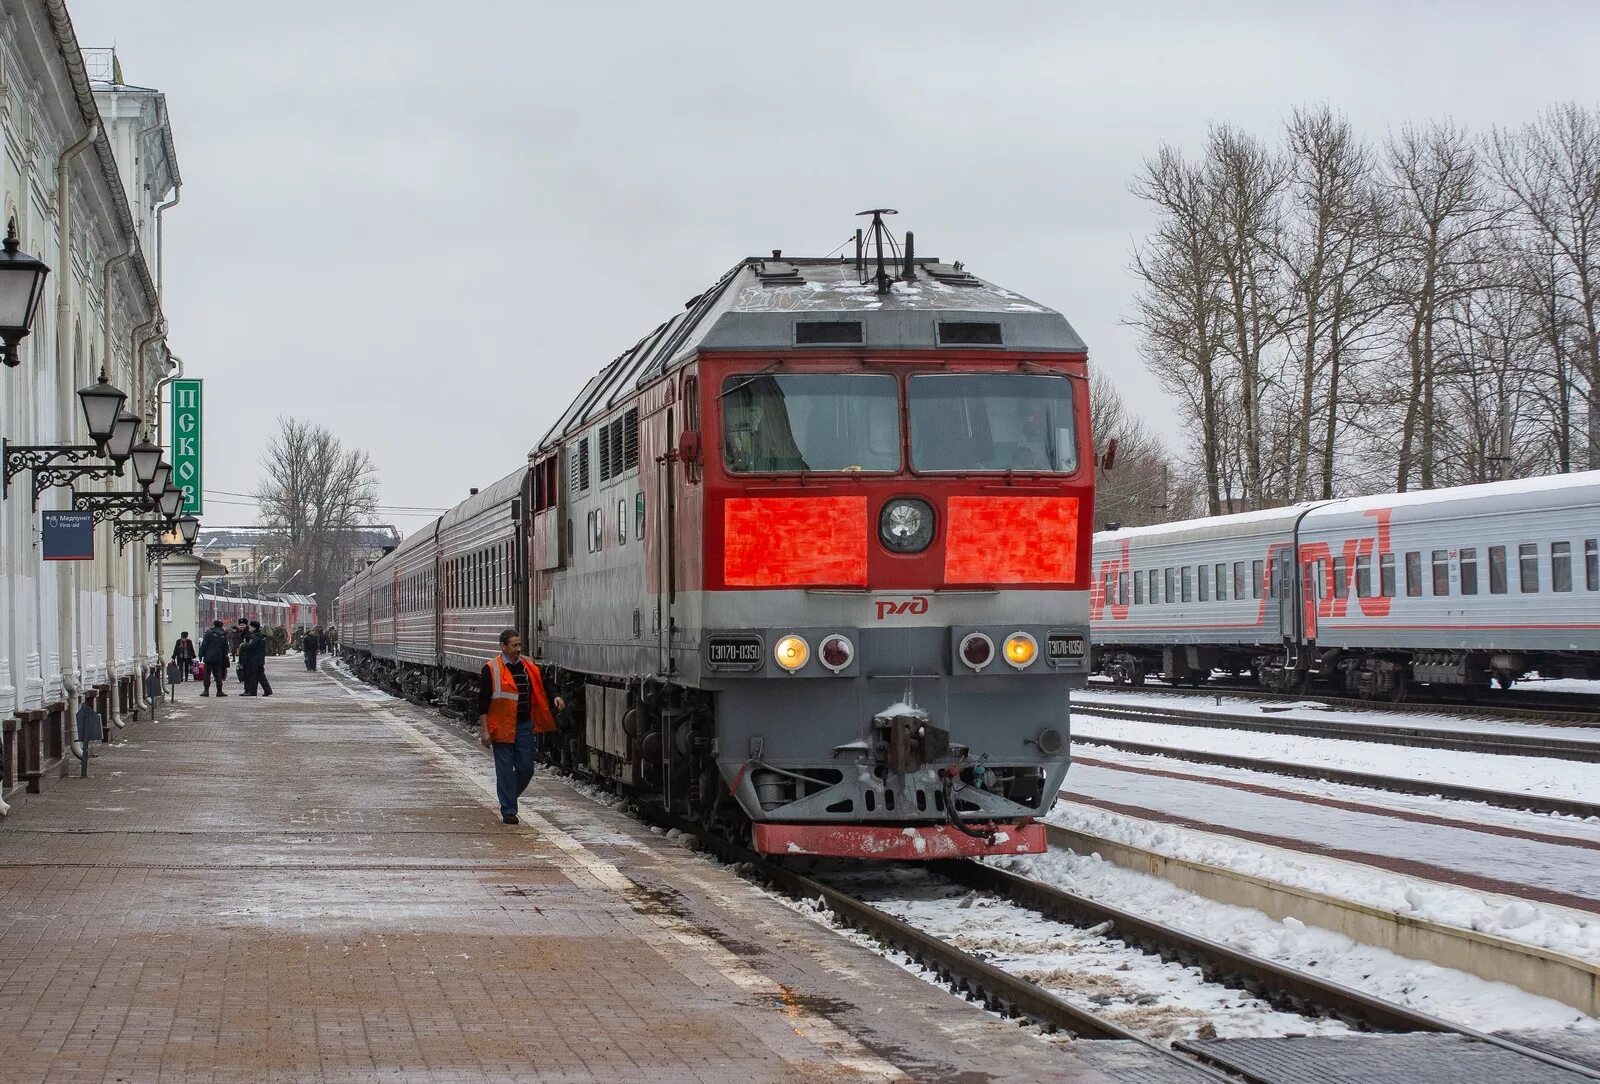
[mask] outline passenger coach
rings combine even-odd
[[[1063,316],[952,264],[905,255],[880,265],[861,251],[855,259],[747,258],[597,374],[530,454],[528,466],[475,495],[348,584],[341,595],[340,626],[357,666],[415,696],[463,709],[499,625],[517,626],[572,710],[550,755],[683,815],[744,833],[764,852],[918,858],[1043,850],[1038,816],[1052,804],[1067,767],[1068,690],[1086,675],[1092,471],[1085,347]],[[418,617],[420,656],[389,648],[394,627],[382,595]]]

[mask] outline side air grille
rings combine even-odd
[[[801,345],[834,344],[860,344],[863,340],[863,326],[861,321],[799,321],[796,325],[796,344]]]
[[[638,465],[638,446],[639,442],[638,421],[638,408],[631,408],[625,413],[622,425],[623,433],[623,470],[635,469]]]
[[[995,322],[940,321],[937,326],[939,345],[1002,345],[1001,325]]]
[[[587,491],[589,487],[589,461],[588,438],[586,437],[577,442],[573,447],[570,453],[571,490],[575,493]]]

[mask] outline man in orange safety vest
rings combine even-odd
[[[540,734],[553,733],[556,727],[538,666],[521,655],[522,644],[519,632],[507,628],[500,634],[501,652],[489,660],[481,670],[478,709],[481,742],[492,749],[496,772],[497,792],[504,824],[519,824],[517,800],[532,779]],[[553,702],[556,711],[564,709],[564,701],[558,695]]]

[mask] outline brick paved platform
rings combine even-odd
[[[1141,1053],[1112,1044],[1050,1044],[928,985],[762,894],[743,881],[548,777],[534,782],[518,829],[498,823],[487,753],[467,745],[418,708],[273,659],[274,698],[199,699],[192,684],[160,722],[132,724],[93,764],[91,780],[67,779],[0,825],[0,1081],[200,1080],[471,1081],[1063,1080],[1166,1079]]]

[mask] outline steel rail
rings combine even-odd
[[[1191,762],[1348,785],[1383,791],[1474,802],[1535,813],[1550,813],[1584,817],[1600,817],[1600,803],[1401,778],[1320,766],[1177,748],[1105,738],[1073,735],[1072,743],[1096,745],[1134,754],[1165,757]]]
[[[1108,692],[1167,693],[1185,696],[1226,694],[1268,700],[1314,700],[1328,705],[1357,710],[1420,714],[1452,714],[1468,718],[1483,717],[1513,721],[1522,721],[1555,727],[1600,725],[1600,706],[1587,707],[1595,698],[1574,694],[1570,701],[1585,705],[1586,710],[1573,710],[1569,707],[1543,707],[1536,704],[1508,704],[1497,698],[1493,702],[1448,700],[1372,700],[1308,692],[1283,692],[1265,689],[1253,684],[1203,684],[1199,686],[1168,684],[1136,686],[1120,685],[1104,680],[1091,680],[1088,689]]]
[[[1212,729],[1236,730],[1500,755],[1527,756],[1600,763],[1600,742],[1519,734],[1487,733],[1369,723],[1350,723],[1258,716],[1146,705],[1107,705],[1099,703],[1073,702],[1073,713]]]

